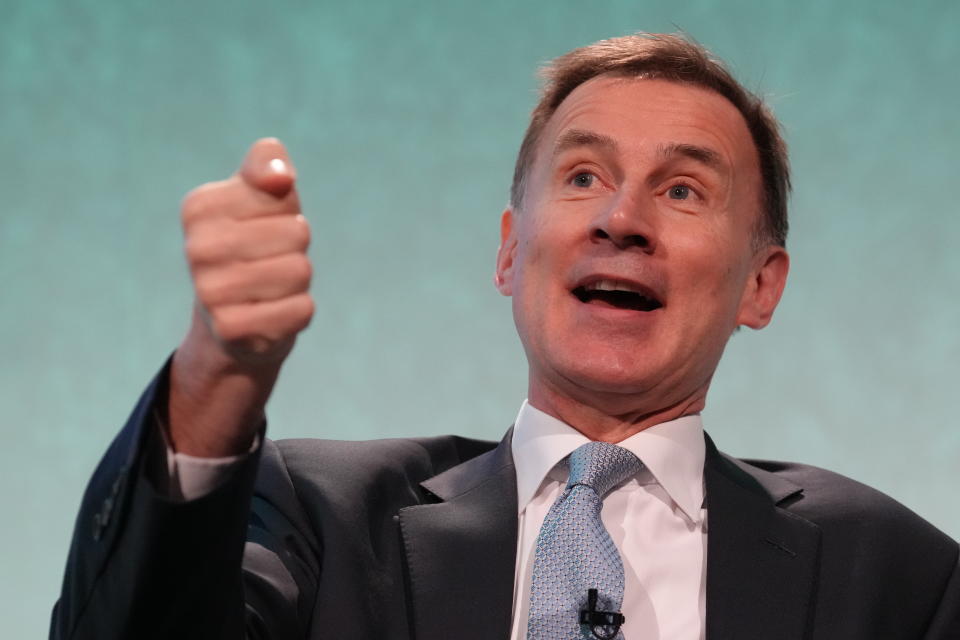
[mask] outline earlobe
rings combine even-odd
[[[736,324],[756,329],[760,329],[768,325],[783,293],[789,269],[789,255],[783,247],[771,246],[758,252],[754,268],[742,298]]]
[[[513,216],[512,209],[506,208],[501,217],[500,233],[501,239],[497,255],[496,270],[494,280],[495,286],[503,296],[512,296],[512,282],[513,264],[516,245],[516,241],[513,231]]]

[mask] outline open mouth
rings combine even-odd
[[[649,312],[663,307],[662,302],[650,291],[645,288],[635,284],[616,280],[599,280],[576,287],[572,292],[581,302],[588,304],[594,304],[614,308]]]

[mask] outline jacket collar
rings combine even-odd
[[[510,447],[512,428],[497,447],[425,481],[421,485],[437,502],[400,509],[399,519],[405,552],[411,602],[411,635],[418,640],[485,640],[508,637],[510,633],[517,538],[517,500],[516,477]]]
[[[802,499],[802,488],[780,476],[721,454],[706,435],[705,477],[708,520],[706,610],[706,638],[767,637],[787,640],[807,638],[812,617],[820,554],[820,530],[818,526],[784,508],[790,501]]]

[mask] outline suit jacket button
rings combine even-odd
[[[108,525],[110,520],[114,504],[114,501],[112,497],[109,497],[104,500],[100,513],[100,517],[102,525],[104,526]]]
[[[101,539],[103,530],[103,525],[101,522],[101,517],[99,513],[96,513],[93,518],[93,540],[98,541]]]
[[[125,464],[117,471],[117,475],[112,485],[111,491],[112,495],[116,496],[119,492],[125,479],[127,472],[127,468]]]

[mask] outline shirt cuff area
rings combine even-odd
[[[208,458],[196,457],[167,448],[167,465],[169,476],[169,485],[172,498],[188,501],[205,496],[219,487],[228,479],[235,468],[260,446],[259,434],[254,440],[249,451],[245,454],[218,458]]]
[[[238,466],[260,447],[261,439],[260,434],[256,435],[247,453],[233,456],[212,458],[198,457],[174,451],[168,439],[167,432],[157,418],[155,433],[159,433],[155,447],[165,449],[165,464],[156,465],[157,475],[166,477],[154,477],[155,485],[167,498],[177,501],[189,501],[200,498],[214,491],[227,481]]]

